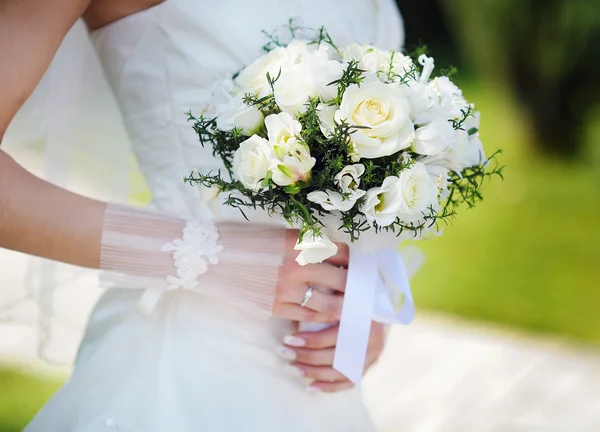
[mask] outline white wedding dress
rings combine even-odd
[[[298,432],[372,431],[373,427],[357,390],[335,394],[308,394],[300,381],[285,374],[275,349],[290,330],[289,323],[274,319],[264,321],[211,298],[194,292],[174,291],[165,295],[149,319],[135,309],[142,292],[112,288],[105,293],[91,315],[71,379],[41,410],[25,431],[30,432],[111,432],[283,431]],[[402,25],[393,0],[267,0],[235,1],[170,0],[115,22],[91,34],[122,113],[135,155],[153,194],[153,204],[161,210],[187,217],[196,213],[201,200],[197,189],[184,184],[182,178],[194,170],[208,170],[220,167],[210,148],[201,148],[184,112],[201,110],[212,83],[234,72],[260,55],[266,39],[261,30],[270,31],[288,22],[290,17],[299,17],[305,26],[317,28],[324,25],[339,46],[355,41],[396,49],[402,44]],[[243,221],[237,210],[223,209],[220,217]]]

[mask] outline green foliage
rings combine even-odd
[[[43,378],[18,370],[0,369],[0,419],[0,431],[5,432],[17,432],[22,431],[25,426],[33,417],[41,407],[61,385],[62,380],[55,378]]]
[[[277,187],[269,177],[263,180],[264,191],[257,192],[249,189],[235,179],[232,170],[234,153],[245,138],[237,129],[230,132],[218,130],[216,119],[196,118],[189,113],[189,118],[203,146],[210,143],[213,147],[213,154],[222,159],[231,179],[227,181],[218,174],[192,173],[184,179],[187,183],[218,188],[221,193],[228,193],[225,204],[243,211],[243,207],[264,209],[270,214],[280,214],[291,224],[300,223],[302,227],[301,232],[312,231],[318,234],[323,225],[322,218],[327,214],[320,205],[308,200],[307,196],[310,192],[332,190],[344,194],[336,184],[335,177],[344,167],[357,163],[351,137],[360,128],[344,121],[335,121],[334,130],[325,137],[317,108],[321,102],[318,98],[310,98],[306,103],[306,110],[298,119],[302,127],[300,139],[316,160],[309,179],[289,185],[284,188]],[[480,190],[484,178],[501,174],[501,167],[487,168],[499,153],[495,153],[488,162],[470,168],[460,173],[451,173],[449,185],[450,196],[439,211],[432,207],[423,212],[419,221],[407,223],[398,218],[390,225],[381,227],[374,223],[373,228],[377,231],[393,232],[399,235],[408,230],[417,238],[428,228],[438,228],[455,215],[458,206],[462,201],[472,208],[482,197]],[[361,187],[365,190],[381,186],[385,178],[399,175],[421,157],[408,149],[392,155],[363,161],[366,171],[361,179]],[[337,88],[337,94],[331,101],[322,101],[333,108],[341,105],[344,94],[350,86],[362,84],[365,76],[357,61],[351,60],[347,64],[340,78],[328,84]],[[362,197],[350,210],[338,213],[343,223],[341,228],[354,241],[360,237],[361,232],[371,228],[365,221],[360,208],[366,197]],[[281,69],[275,78],[267,73],[267,80],[271,89],[271,93],[260,98],[251,94],[246,94],[244,100],[247,105],[256,107],[266,116],[280,112],[275,100],[274,85],[281,76]],[[396,53],[392,51],[389,62],[389,70],[384,72],[388,83],[405,85],[417,79],[419,72],[416,58],[410,70],[394,71],[394,60]],[[462,129],[467,119],[473,115],[475,107],[469,104],[461,111],[462,115],[459,119],[448,119],[456,130]],[[311,44],[327,44],[338,50],[325,28],[320,28]],[[276,35],[267,35],[269,40],[267,47],[285,45]],[[298,29],[290,20],[289,26],[292,37]],[[476,129],[471,129],[468,134],[477,133]],[[286,170],[286,166],[278,166],[281,171]],[[266,136],[263,130],[259,135]]]
[[[465,93],[483,110],[481,138],[489,152],[498,147],[504,148],[505,181],[486,184],[484,201],[478,204],[476,211],[463,211],[436,241],[418,242],[427,257],[426,264],[418,273],[412,283],[416,303],[421,310],[433,310],[466,318],[497,323],[521,330],[547,333],[600,344],[600,317],[598,313],[600,268],[597,264],[600,256],[600,173],[596,167],[587,163],[561,163],[534,152],[530,144],[532,127],[520,113],[519,105],[501,89],[477,86],[462,82]]]

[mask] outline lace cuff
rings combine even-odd
[[[283,259],[285,242],[285,230],[266,226],[228,223],[216,224],[210,221],[187,221],[148,211],[125,206],[111,204],[107,207],[102,238],[100,282],[106,287],[145,289],[139,305],[143,313],[150,314],[165,291],[183,289],[206,294],[264,317],[270,315],[275,293],[278,271]]]

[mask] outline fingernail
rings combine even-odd
[[[283,342],[287,345],[297,347],[302,347],[306,345],[306,340],[300,337],[290,335],[286,335],[283,340]]]
[[[321,389],[317,387],[310,386],[305,389],[306,393],[313,394],[321,393],[322,391]]]
[[[295,351],[288,348],[284,346],[279,346],[276,348],[276,352],[281,358],[292,361],[296,359],[297,355]]]
[[[294,377],[299,378],[304,377],[305,373],[300,369],[296,367],[289,365],[285,365],[283,368],[286,374],[292,377]]]

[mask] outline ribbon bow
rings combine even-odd
[[[372,319],[385,324],[397,323],[407,325],[411,323],[415,314],[414,302],[410,288],[408,274],[402,258],[394,248],[385,248],[374,252],[364,253],[351,248],[348,274],[333,367],[348,378],[356,385],[360,383],[364,370]]]

